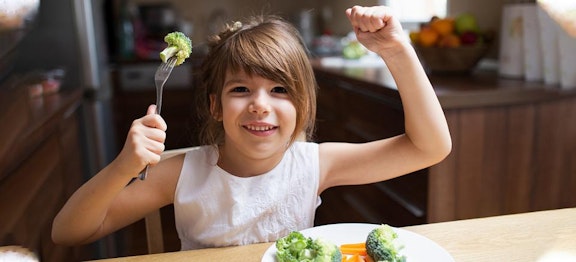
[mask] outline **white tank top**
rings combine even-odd
[[[313,226],[315,211],[321,201],[317,193],[319,185],[319,160],[318,143],[296,142],[286,152],[282,160],[273,170],[261,175],[245,178],[232,175],[217,166],[218,154],[217,149],[212,146],[197,147],[186,153],[182,169],[176,189],[174,203],[176,227],[181,243],[182,250],[239,245],[274,241],[293,231],[305,229]]]

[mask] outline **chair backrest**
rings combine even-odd
[[[159,209],[154,211],[149,214],[144,218],[146,231],[148,252],[150,254],[158,253],[162,253],[165,251],[164,246],[164,241],[163,230],[162,226],[161,213]],[[174,149],[165,151],[162,155],[162,159],[166,159],[177,155],[182,154],[191,149],[189,148],[183,148],[179,149]]]

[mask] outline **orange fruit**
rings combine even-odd
[[[455,25],[454,20],[445,18],[441,19],[437,19],[431,22],[430,25],[431,28],[436,31],[441,35],[443,36],[448,35],[453,33],[455,29]]]
[[[419,44],[425,47],[434,46],[437,42],[439,38],[439,33],[432,29],[428,27],[426,27],[421,29],[418,35],[418,40]]]
[[[438,45],[440,47],[447,47],[449,48],[458,47],[462,45],[460,37],[454,34],[449,34],[447,35],[441,36]]]
[[[409,34],[409,37],[412,43],[418,44],[419,42],[419,32],[413,31],[412,30]]]

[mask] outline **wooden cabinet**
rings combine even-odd
[[[319,84],[319,90],[317,102],[317,130],[315,140],[319,142],[330,141],[355,142],[366,142],[402,134],[404,130],[404,119],[402,107],[397,94],[391,92],[389,97],[381,95],[386,90],[378,86],[373,86],[350,79],[328,75],[317,72],[317,80]],[[399,226],[421,224],[426,221],[427,185],[427,172],[423,170],[411,174],[383,182],[373,184],[356,186],[344,186],[328,189],[321,195],[322,204],[317,210],[315,225],[346,222],[383,223]]]
[[[451,154],[443,161],[429,168],[388,181],[364,186],[352,186],[330,189],[323,193],[323,202],[318,211],[317,224],[348,221],[353,222],[388,223],[395,225],[438,222],[568,207],[576,206],[576,178],[576,90],[562,90],[556,86],[547,86],[542,83],[500,78],[492,72],[476,72],[470,75],[450,76],[431,76],[431,81],[446,115],[452,138],[453,146]],[[360,142],[386,137],[402,132],[403,120],[398,91],[389,85],[384,69],[362,68],[351,70],[344,68],[324,68],[317,65],[315,69],[320,88],[318,99],[318,140]]]
[[[83,259],[85,254],[80,247],[75,248],[56,245],[51,241],[51,229],[53,219],[69,196],[80,186],[83,176],[83,162],[79,138],[78,110],[81,100],[81,91],[77,90],[38,98],[28,98],[26,92],[11,92],[3,93],[2,113],[0,117],[3,123],[11,123],[11,129],[3,128],[0,142],[4,147],[1,152],[0,175],[0,245],[19,245],[29,249],[37,254],[41,261],[77,261]]]
[[[542,210],[572,207],[576,206],[576,163],[576,96],[570,96],[562,98],[528,103],[475,108],[454,108],[445,111],[453,140],[453,152],[447,159],[430,169],[429,222],[436,222]]]

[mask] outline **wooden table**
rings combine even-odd
[[[442,246],[454,257],[455,261],[528,261],[549,262],[576,261],[576,208],[552,210],[456,221],[405,227],[403,228],[427,237]],[[262,256],[271,243],[264,243],[252,245],[223,248],[216,248],[119,258],[104,260],[109,262],[116,261],[260,261]]]

